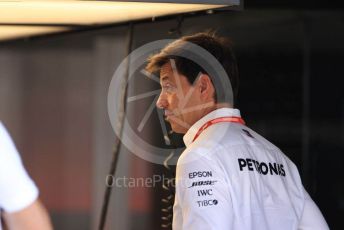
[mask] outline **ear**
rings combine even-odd
[[[198,81],[199,87],[199,91],[201,95],[202,99],[207,99],[211,97],[213,97],[214,91],[214,87],[210,78],[207,74],[201,74],[199,77]]]

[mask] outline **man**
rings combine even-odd
[[[185,134],[183,138],[186,148],[177,162],[176,183],[176,192],[174,208],[173,225],[173,230],[223,230],[234,229],[247,230],[251,229],[272,230],[289,230],[296,229],[323,230],[328,229],[326,222],[318,208],[304,189],[296,166],[274,145],[246,126],[240,115],[240,111],[234,107],[238,85],[238,74],[236,62],[229,42],[213,34],[201,33],[184,37],[170,44],[159,53],[151,57],[147,66],[147,70],[153,73],[159,73],[162,90],[156,106],[165,111],[166,120],[170,123],[173,131]],[[186,57],[192,57],[196,58],[194,50],[185,55],[193,46],[197,46],[199,50],[207,50],[220,64],[225,71],[233,90],[229,97],[224,96],[230,89],[223,86],[220,82],[222,75]]]
[[[0,214],[3,218],[6,229],[13,230],[48,230],[52,229],[49,217],[47,212],[38,198],[38,189],[25,170],[23,166],[19,155],[10,137],[2,123],[0,121],[0,207],[1,211]],[[0,222],[0,230],[2,227]]]

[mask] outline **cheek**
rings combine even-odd
[[[199,104],[200,102],[200,98],[199,98],[200,96],[196,90],[193,90],[190,96],[190,93],[189,96],[184,97],[182,101],[184,104],[186,109],[187,108],[192,107]],[[184,94],[187,95],[189,94]]]
[[[169,104],[172,108],[176,108],[177,107],[179,103],[179,99],[177,95],[178,94],[172,94],[168,96],[168,100]]]

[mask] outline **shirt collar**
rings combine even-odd
[[[204,124],[213,119],[215,119],[221,117],[229,116],[242,117],[240,116],[240,112],[238,109],[228,108],[219,108],[221,109],[217,109],[209,113],[193,124],[186,133],[183,137],[183,140],[187,148],[190,144],[191,144],[195,136],[198,131]]]

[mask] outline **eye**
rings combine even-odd
[[[167,83],[162,86],[162,91],[166,92],[167,93],[174,93],[176,89],[176,87],[169,83]]]

